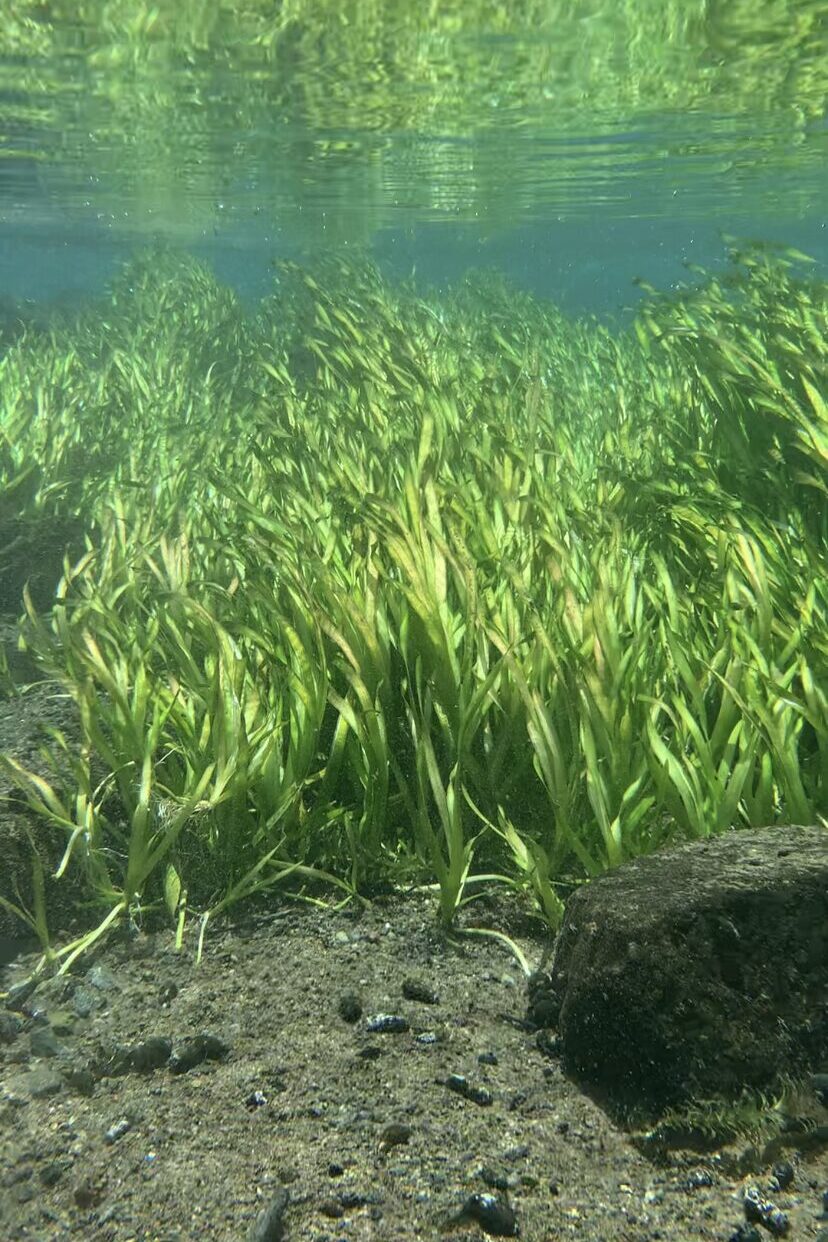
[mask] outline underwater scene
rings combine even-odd
[[[12,1240],[323,1242],[520,1237],[529,1242],[828,1241],[828,9],[819,0],[245,0],[2,0],[0,31],[0,1236]]]

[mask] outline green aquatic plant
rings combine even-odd
[[[783,1076],[773,1092],[760,1092],[744,1088],[734,1097],[699,1098],[680,1108],[668,1110],[653,1129],[634,1135],[634,1141],[646,1151],[653,1152],[701,1143],[710,1150],[726,1144],[746,1144],[755,1151],[756,1163],[765,1163],[777,1153],[784,1135],[790,1134],[789,1142],[802,1141],[802,1135],[817,1129],[818,1122],[807,1114],[816,1112],[813,1092],[806,1081]],[[791,1121],[796,1120],[796,1128],[792,1130]]]
[[[361,258],[279,269],[279,294],[247,314],[202,265],[156,253],[124,271],[106,304],[15,343],[5,358],[4,418],[10,480],[42,453],[36,495],[55,515],[71,496],[83,539],[51,601],[28,597],[20,634],[30,660],[75,706],[79,740],[54,734],[49,779],[7,755],[4,770],[63,846],[55,884],[70,876],[101,919],[54,959],[65,966],[115,923],[166,916],[178,938],[241,901],[276,889],[312,900],[364,897],[377,885],[433,885],[442,926],[457,925],[483,885],[502,884],[529,892],[551,928],[561,922],[561,881],[585,880],[644,852],[740,826],[820,820],[828,807],[826,495],[819,482],[826,358],[824,285],[763,251],[757,265],[737,254],[731,272],[664,299],[651,295],[634,330],[613,333],[480,276],[442,298],[391,284]],[[772,377],[774,412],[769,414],[761,377]]]
[[[0,894],[0,906],[25,926],[36,936],[42,952],[42,966],[47,969],[55,962],[57,955],[53,946],[47,916],[45,886],[45,871],[38,847],[30,831],[28,833],[31,850],[31,909],[26,903],[15,881],[14,888],[16,901]]]
[[[828,406],[825,401],[825,337],[828,321],[823,284],[810,278],[791,278],[792,268],[808,261],[800,253],[755,247],[747,251],[731,250],[732,267],[725,275],[675,297],[656,301],[642,312],[642,326],[677,363],[688,398],[687,416],[676,429],[677,443],[688,458],[703,447],[726,491],[784,525],[793,514],[803,518],[824,545],[828,459]]]

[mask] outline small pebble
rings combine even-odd
[[[409,1024],[406,1018],[400,1015],[384,1014],[380,1014],[367,1018],[366,1023],[366,1029],[371,1033],[403,1033],[409,1031]]]
[[[691,1191],[712,1186],[714,1181],[712,1173],[706,1169],[699,1169],[690,1173],[685,1183],[686,1188]]]
[[[770,1185],[771,1190],[776,1191],[787,1189],[792,1184],[795,1175],[793,1165],[788,1161],[783,1161],[774,1165],[772,1171],[772,1179]]]
[[[744,1209],[747,1222],[760,1224],[770,1233],[777,1237],[785,1236],[789,1232],[790,1224],[787,1215],[772,1203],[764,1200],[756,1187],[751,1187],[746,1190],[744,1197]]]
[[[475,1086],[465,1076],[457,1074],[451,1074],[444,1080],[446,1088],[468,1100],[481,1106],[490,1106],[493,1101],[492,1093],[483,1087]]]
[[[480,1225],[484,1231],[494,1236],[518,1236],[519,1232],[516,1216],[512,1208],[492,1194],[478,1193],[470,1196],[455,1219],[457,1223],[473,1221]]]
[[[113,1144],[131,1129],[131,1125],[125,1117],[116,1123],[105,1132],[104,1139],[108,1145]]]
[[[403,1123],[391,1123],[382,1130],[379,1141],[382,1148],[387,1149],[408,1143],[413,1132],[411,1127]]]

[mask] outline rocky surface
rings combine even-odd
[[[617,1110],[647,1110],[655,1116],[694,1097],[736,1097],[745,1086],[764,1092],[777,1091],[784,1081],[828,1070],[828,831],[820,828],[786,827],[733,832],[635,860],[583,887],[570,898],[550,969],[533,980],[531,1014],[539,1025],[556,1026],[563,1067]]]

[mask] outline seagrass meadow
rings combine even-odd
[[[390,283],[366,259],[278,265],[272,296],[248,310],[198,262],[155,250],[128,265],[103,301],[37,321],[6,324],[0,373],[0,564],[30,673],[15,676],[12,643],[2,663],[5,698],[25,700],[35,682],[72,702],[73,729],[47,735],[45,768],[35,770],[8,753],[0,761],[31,831],[31,872],[4,875],[3,909],[40,938],[44,963],[65,969],[113,926],[164,920],[201,953],[210,919],[250,899],[365,900],[379,889],[432,886],[439,921],[448,930],[462,906],[496,886],[522,891],[553,930],[571,888],[645,851],[747,825],[824,822],[828,811],[828,286],[800,254],[752,246],[733,250],[720,273],[690,272],[685,289],[648,295],[630,328],[574,319],[486,274],[441,295]],[[49,914],[55,904],[83,910],[83,928],[68,937]],[[54,581],[26,582],[56,553]]]

